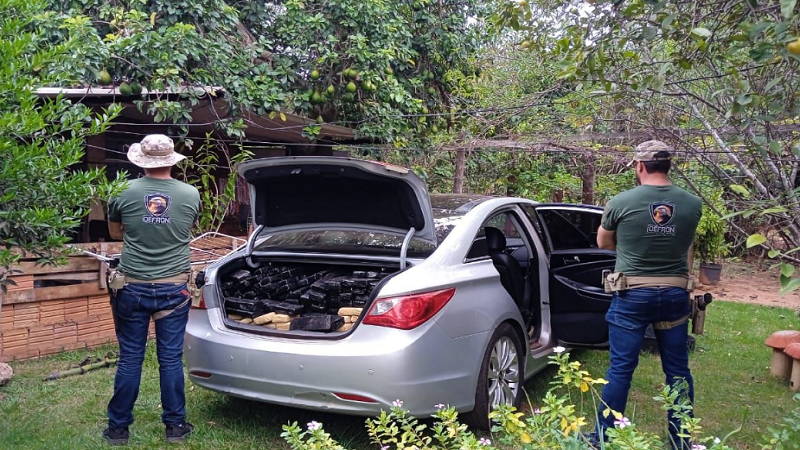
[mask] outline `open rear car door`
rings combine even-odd
[[[602,284],[602,272],[606,269],[613,270],[616,259],[615,252],[598,248],[596,238],[602,215],[603,208],[581,205],[543,204],[526,210],[535,224],[547,248],[550,270],[549,290],[551,323],[554,336],[563,345],[573,347],[605,348],[608,344],[608,327],[604,316],[611,304],[611,294],[605,293]]]

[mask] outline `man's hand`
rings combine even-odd
[[[616,251],[616,235],[615,231],[607,230],[601,226],[598,228],[597,239],[597,243],[599,248],[609,250]]]
[[[109,221],[108,224],[109,234],[112,239],[119,240],[123,240],[124,232],[122,223],[115,222]]]

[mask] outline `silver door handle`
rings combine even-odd
[[[563,258],[563,261],[565,265],[581,263],[579,256],[576,255],[571,258]]]

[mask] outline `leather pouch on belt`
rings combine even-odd
[[[115,290],[119,290],[125,287],[125,275],[117,270],[113,269],[110,269],[108,275],[107,284],[109,289]]]

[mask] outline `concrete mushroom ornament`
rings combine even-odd
[[[785,348],[784,352],[792,361],[790,383],[790,388],[794,391],[800,391],[800,343],[792,343]]]
[[[792,343],[800,343],[800,331],[792,330],[783,330],[774,333],[766,339],[765,344],[773,350],[770,366],[770,374],[778,378],[785,379],[790,379],[792,365],[792,358],[783,351]]]

